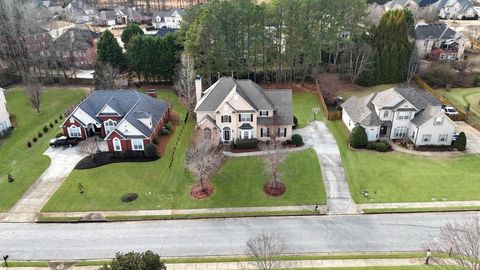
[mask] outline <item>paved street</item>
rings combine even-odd
[[[65,224],[56,224],[6,223],[0,224],[0,254],[8,254],[12,260],[69,259],[91,259],[112,257],[118,251],[124,252],[133,250],[140,251],[150,249],[158,252],[163,256],[239,255],[243,253],[246,241],[251,237],[263,232],[274,232],[283,236],[292,252],[299,253],[404,251],[421,250],[424,242],[432,239],[447,221],[479,214],[475,213],[440,213],[438,214],[411,214],[293,217],[225,219],[161,221],[150,222]]]
[[[351,197],[347,181],[346,180],[340,153],[335,139],[328,128],[326,126],[324,122],[318,121],[309,123],[307,127],[293,131],[295,133],[300,134],[303,138],[305,143],[314,149],[318,157],[320,163],[327,196],[328,214],[353,214],[357,213],[357,208]]]

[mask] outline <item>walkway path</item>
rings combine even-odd
[[[315,150],[318,156],[321,167],[327,195],[328,214],[354,214],[358,211],[356,206],[351,197],[348,185],[345,176],[342,162],[338,146],[334,137],[330,131],[326,126],[324,122],[318,121],[314,121],[304,128],[296,130],[294,133],[299,134],[303,137],[304,142]]]
[[[43,153],[51,158],[51,163],[49,167],[34,183],[17,203],[12,207],[8,213],[0,214],[0,222],[32,222],[36,221],[36,217],[48,200],[56,191],[60,187],[64,180],[70,173],[78,162],[84,157],[77,152],[77,148],[73,147],[74,148],[50,148]]]
[[[269,212],[267,213],[276,212],[311,211],[315,209],[315,205],[303,205],[301,206],[283,206],[261,207],[248,207],[226,208],[214,208],[192,209],[180,209],[158,210],[143,210],[121,211],[103,211],[81,212],[45,212],[40,214],[44,217],[84,217],[91,213],[94,213],[101,217],[116,216],[138,216],[136,217],[145,216],[161,216],[184,215],[201,215],[231,213],[257,213],[261,216],[261,212]],[[321,205],[318,209],[318,214],[326,214],[326,205]]]
[[[302,268],[315,268],[338,267],[362,267],[395,266],[408,266],[421,265],[424,263],[424,259],[420,258],[414,258],[410,259],[353,259],[331,260],[308,260],[288,261],[284,261],[285,267],[280,268]],[[255,269],[259,269],[250,263],[246,262],[222,262],[220,263],[167,263],[166,265],[168,270],[210,270],[214,269],[223,270],[232,270]],[[99,268],[98,266],[74,267],[68,268],[64,268],[62,269],[83,270],[95,270]],[[22,270],[46,270],[51,268],[43,267],[20,267],[22,268],[15,267],[15,269]],[[0,267],[0,270],[8,270],[4,267]]]

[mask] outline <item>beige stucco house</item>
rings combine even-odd
[[[4,94],[4,89],[0,88],[0,135],[1,135],[12,126],[10,120],[10,115],[7,110],[6,105],[7,103],[6,98]]]
[[[356,125],[360,125],[365,128],[369,141],[375,141],[382,138],[391,139],[400,139],[407,138],[416,145],[450,145],[455,132],[456,124],[443,112],[441,103],[430,93],[422,89],[403,87],[395,87],[390,89],[363,97],[352,97],[342,104],[342,119],[350,132]]]
[[[225,143],[235,142],[236,139],[250,139],[267,140],[274,136],[279,140],[283,141],[291,138],[293,122],[292,105],[292,93],[290,89],[279,89],[265,90],[257,84],[250,80],[237,80],[230,77],[222,77],[207,89],[203,91],[201,78],[196,79],[196,86],[197,103],[194,111],[197,117],[197,129],[202,137]]]

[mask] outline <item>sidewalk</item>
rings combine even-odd
[[[456,207],[476,207],[476,206],[480,207],[480,201],[435,201],[431,202],[422,202],[400,203],[385,203],[363,204],[358,204],[359,208],[364,209],[391,209],[414,208],[433,208]]]
[[[415,258],[413,259],[356,259],[334,260],[309,260],[289,261],[285,261],[285,265],[280,269],[311,268],[342,267],[362,267],[395,266],[407,266],[424,265],[424,258]],[[221,263],[184,263],[166,264],[168,270],[231,270],[254,269],[259,269],[247,262],[235,262],[227,263],[223,262]],[[45,270],[51,268],[43,267],[10,267],[7,269],[29,270]],[[62,269],[83,270],[94,270],[99,268],[99,266],[74,267],[68,268],[66,267]],[[0,270],[7,270],[6,267],[0,267]]]
[[[232,157],[239,157],[256,156],[260,156],[268,154],[268,152],[266,151],[260,151],[248,152],[238,153],[226,152],[227,151],[223,152],[225,156]],[[312,146],[303,145],[303,146],[281,150],[278,152],[285,152],[287,153],[301,151],[305,150],[311,147]]]
[[[220,214],[227,213],[253,213],[258,212],[260,216],[262,212],[266,212],[270,213],[274,212],[305,211],[311,211],[315,209],[315,205],[303,205],[301,206],[287,206],[265,207],[249,207],[227,208],[214,208],[192,209],[180,209],[158,210],[146,210],[124,211],[100,211],[78,212],[43,212],[40,214],[44,217],[57,217],[61,218],[70,217],[83,217],[91,213],[102,215],[105,217],[112,216],[161,216],[184,215]],[[319,205],[318,210],[319,214],[326,214],[326,205]]]

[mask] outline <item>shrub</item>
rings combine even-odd
[[[391,147],[388,143],[384,141],[379,141],[381,142],[368,142],[366,146],[367,149],[371,150],[375,150],[379,152],[387,152]]]
[[[447,65],[437,65],[437,64],[432,66],[422,74],[422,78],[429,84],[432,86],[432,85],[444,87],[448,84],[452,84],[456,82],[458,79],[457,73],[451,68]]]
[[[160,138],[156,137],[154,137],[152,141],[153,144],[158,145],[160,142]]]
[[[41,138],[43,135],[43,133],[41,132],[38,133],[38,138]]]
[[[44,133],[47,133],[49,129],[47,125],[44,125],[43,130]]]
[[[294,145],[298,147],[298,146],[302,146],[303,144],[303,140],[302,136],[298,134],[294,134],[291,139]]]
[[[235,143],[235,147],[239,149],[249,149],[256,148],[258,145],[258,140],[253,138],[254,139],[237,139]]]
[[[57,118],[56,120],[55,118],[54,123],[57,124],[58,122]]]
[[[53,128],[54,127],[53,123],[50,122],[49,126],[51,127],[49,128]]]
[[[349,136],[349,142],[352,147],[357,148],[363,147],[367,145],[368,141],[368,138],[365,130],[362,126],[358,125],[352,129],[352,130]]]
[[[59,119],[62,120],[63,119],[63,115],[59,115]]]
[[[35,143],[37,142],[37,138],[35,137],[31,140]]]
[[[474,77],[472,82],[473,84],[473,86],[480,86],[480,75],[478,75]]]
[[[171,123],[167,123],[164,125],[164,129],[165,128],[170,131],[172,127]]]
[[[298,118],[295,116],[293,116],[294,128],[297,128],[298,126]]]
[[[453,146],[459,151],[464,151],[466,148],[467,140],[466,136],[464,132],[460,132],[460,133],[455,141]]]
[[[29,140],[27,143],[27,147],[30,148],[31,148],[32,144]]]
[[[54,136],[57,138],[61,137],[62,135],[63,137],[63,132],[59,132]]]
[[[160,135],[165,136],[166,136],[170,133],[169,129],[167,129],[164,125],[160,131]]]
[[[157,149],[155,144],[151,143],[147,144],[144,150],[144,153],[147,158],[154,158],[158,157]]]

